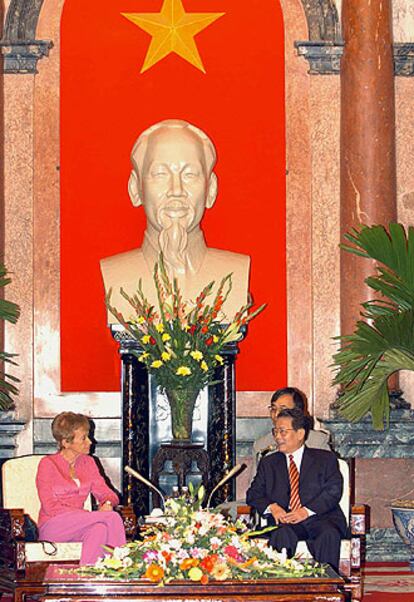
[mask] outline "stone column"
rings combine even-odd
[[[3,66],[3,57],[0,53],[0,141],[1,139],[0,148],[0,262],[3,262],[4,258],[4,181],[3,177],[4,167],[4,143],[3,145],[4,137],[4,93],[3,89],[4,85]],[[4,7],[3,2],[0,0],[0,34],[3,38]],[[0,320],[0,349],[4,350],[4,323]],[[1,299],[4,295],[4,291],[0,291]]]
[[[353,227],[362,223],[366,225],[385,224],[396,220],[395,110],[392,41],[391,0],[342,0],[342,24],[345,47],[341,65],[341,237]],[[364,283],[364,279],[374,271],[373,263],[343,251],[341,257],[341,334],[351,334],[360,315],[360,303],[373,297],[373,292]]]

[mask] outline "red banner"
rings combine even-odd
[[[214,207],[206,212],[203,227],[208,245],[250,255],[252,260],[250,287],[256,303],[267,303],[267,309],[251,324],[237,361],[237,390],[271,390],[286,383],[285,189],[284,58],[282,12],[277,0],[183,0],[183,10],[188,13],[225,13],[194,35],[194,42],[205,72],[175,52],[169,52],[140,74],[153,36],[120,13],[161,13],[163,0],[66,0],[62,19],[61,60],[61,362],[63,391],[110,391],[119,389],[119,362],[117,348],[107,329],[103,287],[99,266],[100,259],[141,245],[145,224],[143,208],[133,209],[128,196],[127,184],[131,167],[129,157],[133,143],[140,132],[155,122],[168,118],[184,119],[201,128],[213,139],[218,153],[219,195]]]

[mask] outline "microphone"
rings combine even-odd
[[[246,464],[236,464],[230,471],[230,472],[225,475],[213,489],[209,495],[207,502],[206,509],[209,509],[211,500],[214,493],[223,485],[237,473],[242,471],[246,468]]]
[[[165,500],[163,495],[159,489],[143,476],[140,473],[128,466],[125,466],[124,470],[129,474],[133,476],[144,484],[148,487],[151,488],[156,491],[156,493],[160,496],[162,503],[163,509],[165,506]]]

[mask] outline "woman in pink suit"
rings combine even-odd
[[[121,516],[112,509],[119,503],[117,495],[108,487],[99,472],[94,460],[89,454],[91,443],[89,436],[90,423],[86,416],[70,412],[64,412],[55,417],[52,424],[52,433],[58,443],[59,451],[42,459],[39,464],[36,480],[41,505],[38,522],[40,539],[58,542],[82,541],[81,565],[94,564],[105,552],[102,546],[106,545],[114,547],[126,543],[125,532]],[[84,502],[91,492],[100,506],[96,512],[83,509]]]

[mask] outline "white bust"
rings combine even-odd
[[[139,279],[142,278],[143,290],[150,302],[157,304],[156,290],[153,281],[153,268],[162,250],[167,271],[178,280],[184,299],[195,299],[203,287],[213,280],[218,284],[225,275],[232,273],[232,290],[223,309],[228,322],[247,300],[250,260],[248,256],[207,247],[200,225],[205,209],[213,207],[217,194],[217,178],[213,170],[216,160],[215,146],[204,132],[187,122],[179,120],[166,120],[151,126],[138,137],[131,154],[132,169],[128,186],[130,198],[135,207],[143,206],[147,222],[142,247],[103,259],[100,263],[106,291],[112,287],[111,303],[128,319],[133,310],[118,291],[122,286],[130,295],[136,291]],[[116,319],[108,313],[109,323]]]

